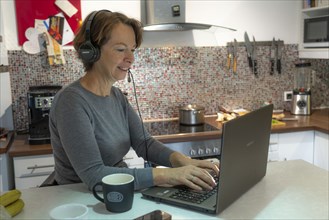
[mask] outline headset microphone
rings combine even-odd
[[[131,69],[128,69],[128,73],[127,80],[129,84],[131,81],[131,74],[132,74],[130,70]]]
[[[136,91],[136,87],[134,79],[133,74],[132,74],[130,69],[128,69],[128,74],[127,79],[130,84],[131,80],[133,84],[133,88],[135,100],[138,113],[138,114],[140,118],[143,134],[145,147],[146,151],[146,160],[144,166],[147,167],[152,167],[152,165],[149,161],[148,156],[148,145],[146,136],[146,132],[144,127],[143,120],[141,114],[137,97]]]

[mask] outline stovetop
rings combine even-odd
[[[211,131],[216,131],[220,129],[206,123],[199,125],[192,126],[188,125],[181,125],[178,120],[174,120],[172,121],[166,121],[148,122],[144,122],[144,125],[147,130],[152,136],[167,135],[177,134],[190,133],[202,132]]]

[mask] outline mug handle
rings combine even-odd
[[[102,182],[99,182],[95,184],[92,189],[94,197],[100,201],[104,203],[104,198],[101,198],[98,194],[95,189],[98,185],[102,186]]]

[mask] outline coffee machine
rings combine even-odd
[[[29,144],[33,145],[38,144],[45,144],[50,143],[49,119],[49,112],[55,95],[63,86],[35,86],[29,87],[29,90],[27,94],[28,106],[29,128],[29,134],[28,141],[29,139]]]
[[[302,62],[295,64],[296,67],[294,77],[294,86],[292,99],[291,114],[298,115],[310,115],[311,113],[311,81],[312,71],[310,67],[312,65],[309,63]]]

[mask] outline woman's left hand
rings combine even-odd
[[[205,169],[209,172],[211,171],[216,173],[215,174],[217,177],[219,174],[219,162],[213,162],[208,160],[204,160],[192,159],[180,153],[176,152],[174,152],[170,157],[170,161],[173,167],[179,167],[183,166],[192,165]]]

